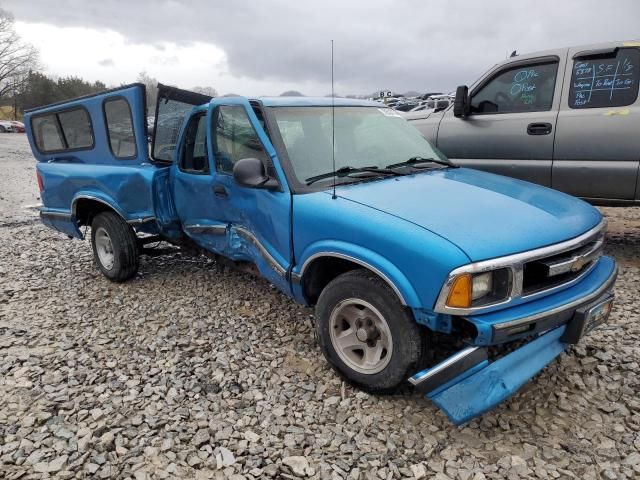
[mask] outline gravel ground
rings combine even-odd
[[[210,260],[176,254],[142,260],[139,277],[121,286],[106,281],[92,264],[89,242],[71,241],[39,224],[31,204],[38,202],[33,162],[23,134],[0,135],[0,478],[229,478],[235,480],[265,478],[340,478],[359,479],[425,478],[475,480],[487,478],[640,478],[640,400],[639,396],[640,328],[640,208],[605,209],[612,231],[608,248],[621,264],[616,303],[610,322],[552,364],[509,401],[464,427],[454,427],[430,402],[410,390],[394,396],[370,396],[342,383],[328,366],[314,340],[310,321],[312,310],[298,306],[262,280],[224,269]]]

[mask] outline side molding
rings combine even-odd
[[[280,265],[277,261],[267,250],[254,235],[250,231],[243,227],[233,227],[233,230],[241,237],[252,244],[257,248],[261,255],[269,265],[276,273],[282,277],[286,276],[286,269]]]

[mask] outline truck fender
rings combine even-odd
[[[362,246],[334,240],[313,243],[304,250],[296,266],[292,271],[292,282],[301,284],[308,268],[314,261],[324,257],[331,257],[343,259],[352,262],[370,270],[384,280],[395,293],[403,305],[413,307],[420,307],[420,302],[417,294],[407,277],[391,262],[383,256]]]

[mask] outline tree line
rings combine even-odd
[[[107,89],[107,85],[100,81],[90,82],[75,76],[55,77],[45,74],[39,61],[38,52],[33,46],[24,41],[16,32],[14,26],[14,18],[10,13],[0,8],[0,107],[8,106],[13,112],[13,119],[20,119],[25,110],[82,96],[98,93]],[[158,81],[145,72],[141,72],[136,81],[144,84],[146,88],[147,102],[147,109],[152,113],[155,107]],[[217,96],[216,90],[211,87],[193,87],[194,91],[212,96]]]

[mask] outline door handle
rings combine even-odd
[[[551,133],[552,127],[551,123],[530,123],[527,127],[527,133],[530,135],[546,135]]]
[[[213,187],[213,191],[216,196],[221,197],[226,197],[229,195],[223,185],[216,185]]]

